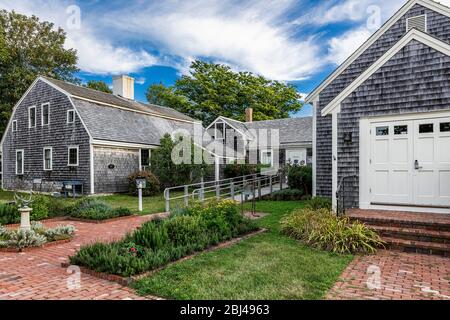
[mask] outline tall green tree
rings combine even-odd
[[[285,118],[289,117],[289,113],[299,111],[302,106],[299,94],[294,86],[277,81],[270,80],[248,72],[235,72],[228,66],[200,61],[194,61],[191,66],[190,74],[183,77],[175,82],[174,86],[168,87],[161,84],[155,84],[149,87],[146,95],[149,102],[173,108],[208,124],[220,115],[243,121],[245,120],[245,109],[251,106],[254,110],[254,120],[267,120]]]
[[[78,70],[77,65],[77,55],[75,50],[64,48],[66,33],[60,28],[56,28],[51,22],[42,22],[35,16],[29,17],[17,13],[0,10],[0,136],[3,134],[13,107],[18,101],[39,74],[70,82],[79,83],[75,75]]]
[[[107,93],[112,94],[113,92],[105,82],[103,81],[89,80],[85,87],[95,90]]]

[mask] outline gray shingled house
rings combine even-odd
[[[134,82],[132,78],[122,76],[114,78],[114,94],[108,94],[41,76],[34,82],[15,107],[6,131],[1,141],[2,159],[2,188],[27,190],[33,187],[43,191],[57,191],[61,189],[63,182],[76,181],[82,185],[85,193],[111,193],[127,191],[127,175],[149,165],[151,150],[158,146],[161,138],[164,134],[182,130],[192,132],[195,121],[191,118],[172,109],[140,103],[134,100]]]
[[[335,207],[344,193],[341,187],[345,187],[345,206],[354,208],[439,212],[450,213],[450,8],[430,0],[410,0],[317,88],[305,100],[314,105],[313,140],[314,194],[332,198]]]
[[[277,165],[282,167],[288,164],[305,165],[312,165],[312,117],[279,119],[278,120],[258,121],[253,121],[252,115],[254,111],[249,107],[246,111],[246,122],[242,122],[220,116],[206,128],[208,132],[215,140],[219,140],[231,150],[237,151],[235,158],[259,163],[269,165]],[[225,157],[222,161],[232,160]],[[278,159],[278,163],[274,163],[274,159]]]

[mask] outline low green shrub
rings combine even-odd
[[[32,202],[29,206],[33,209],[30,215],[30,219],[35,221],[40,220],[46,219],[49,217],[49,213],[50,197],[43,195],[37,195],[32,198]]]
[[[287,170],[288,180],[288,184],[290,189],[297,189],[303,191],[305,195],[310,195],[312,192],[312,168],[309,166],[289,166]]]
[[[368,253],[373,253],[384,244],[378,234],[360,222],[353,222],[346,218],[337,217],[330,211],[326,209],[320,209],[316,210],[308,209],[301,209],[290,214],[281,221],[281,225],[283,233],[306,244],[316,248],[341,254]]]
[[[84,198],[76,203],[70,212],[70,216],[76,218],[80,219],[95,220],[103,220],[125,216],[129,216],[133,213],[127,208],[119,208],[113,209],[109,204],[96,198]]]
[[[160,191],[161,187],[160,183],[158,179],[152,172],[148,171],[139,171],[132,174],[128,177],[129,187],[129,193],[133,195],[138,195],[138,190],[136,184],[136,179],[146,179],[146,188],[142,189],[142,196],[152,196],[158,194]]]
[[[72,210],[73,208],[73,203],[64,198],[48,197],[49,200],[47,204],[48,208],[48,216],[51,218],[55,217],[68,216]]]
[[[122,240],[114,243],[106,244],[96,244],[84,247],[75,255],[69,258],[72,264],[81,265],[97,271],[124,276],[134,275],[157,268],[195,252],[203,250],[208,247],[229,238],[247,233],[257,228],[254,223],[240,214],[236,204],[231,201],[215,201],[204,205],[197,205],[183,209],[165,220],[154,220],[143,224],[139,229],[128,235]]]
[[[314,210],[326,209],[329,211],[333,210],[332,209],[332,203],[331,199],[327,198],[319,197],[314,197],[307,201],[305,207],[309,209]]]
[[[56,227],[51,229],[44,230],[43,232],[45,236],[49,242],[63,240],[71,238],[74,235],[75,231],[75,227],[70,225],[60,225]]]
[[[287,189],[283,190],[280,190],[272,193],[272,194],[262,197],[263,200],[282,201],[288,201],[303,200],[305,196],[304,197],[304,193],[302,190],[294,189]]]
[[[16,206],[15,205],[7,204],[0,204],[0,225],[14,224],[20,222],[20,215]]]

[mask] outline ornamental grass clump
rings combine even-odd
[[[124,276],[130,276],[146,272],[163,266],[172,261],[178,260],[190,254],[204,250],[223,241],[258,229],[254,223],[240,214],[236,203],[229,201],[216,201],[205,205],[197,205],[180,210],[165,220],[155,220],[144,223],[139,229],[125,236],[123,240],[108,244],[95,244],[84,247],[75,255],[70,258],[71,264],[84,266],[99,272],[104,272]]]
[[[383,247],[384,243],[376,232],[370,229],[365,225],[356,221],[351,221],[347,218],[338,217],[327,209],[319,209],[315,210],[307,208],[296,211],[284,218],[281,222],[282,232],[287,235],[315,248],[341,254],[375,253],[378,248]]]

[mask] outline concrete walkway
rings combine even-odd
[[[60,266],[62,262],[68,262],[68,256],[74,254],[81,246],[100,241],[105,242],[121,239],[124,235],[152,218],[152,215],[144,217],[131,217],[127,219],[101,224],[67,221],[54,221],[43,224],[48,227],[53,227],[60,224],[70,224],[76,227],[77,231],[72,241],[68,243],[46,248],[41,248],[22,253],[0,253],[0,300],[74,300],[116,300],[145,299],[136,295],[133,290],[118,284],[84,274],[74,274]],[[77,282],[77,276],[81,276],[79,286]]]

